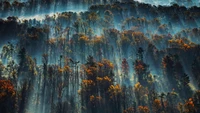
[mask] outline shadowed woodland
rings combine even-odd
[[[118,1],[114,0],[79,0],[72,1],[68,0],[30,0],[22,2],[16,1],[11,2],[7,1],[0,1],[0,96],[0,113],[200,113],[200,27],[200,7],[192,5],[190,0],[188,2],[189,6],[180,6],[185,4],[176,4],[174,3],[169,6],[158,5],[158,6],[127,0]],[[74,9],[86,9],[86,11],[62,11],[73,5],[74,3]],[[26,16],[37,15],[41,18],[35,18],[27,19]],[[25,16],[24,20],[20,18],[21,14]],[[58,13],[47,15],[53,11]],[[177,3],[181,2],[177,0]]]

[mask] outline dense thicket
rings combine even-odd
[[[153,6],[146,4],[135,2],[116,2],[112,4],[92,5],[87,12],[65,12],[53,14],[53,16],[47,15],[41,20],[33,19],[25,20],[12,16],[0,20],[1,53],[0,62],[0,112],[5,113],[98,113],[194,113],[200,113],[200,79],[199,75],[200,61],[199,54],[200,48],[199,44],[200,30],[198,27],[200,23],[199,7],[194,7],[188,8],[174,4],[173,6]],[[48,7],[49,2],[41,1],[46,3],[44,7]],[[12,11],[5,10],[7,13]]]

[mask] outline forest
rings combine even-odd
[[[184,3],[179,0],[175,0],[167,5],[157,4],[155,1],[150,4],[152,0],[135,1],[131,0],[26,0],[8,0],[4,1],[0,1],[0,113],[200,113],[200,9],[200,1],[186,0]],[[159,2],[164,4],[164,0]]]

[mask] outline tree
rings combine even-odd
[[[119,43],[120,44],[123,55],[126,57],[128,56],[128,52],[130,44],[131,43],[129,38],[123,34],[122,34],[120,38]]]
[[[121,65],[123,76],[124,74],[124,78],[127,77],[128,77],[129,71],[129,65],[126,59],[124,58],[122,61]]]
[[[165,108],[164,103],[164,99],[166,95],[163,93],[162,92],[159,96],[160,98],[161,106],[161,110],[164,110]]]
[[[5,67],[0,59],[0,79],[2,77],[3,71]]]
[[[196,112],[193,100],[192,98],[189,98],[188,102],[187,100],[186,103],[184,105],[185,110],[183,111],[186,113],[196,113]]]
[[[74,27],[77,34],[80,33],[80,29],[82,21],[79,17],[74,23],[73,26]]]
[[[15,107],[16,102],[15,101],[16,92],[13,84],[10,80],[0,80],[0,112],[5,113],[15,113],[16,108]]]
[[[134,87],[135,95],[138,102],[137,102],[139,106],[142,105],[146,105],[148,100],[147,99],[148,93],[149,93],[148,89],[143,86],[142,86],[139,82],[135,84]]]
[[[169,87],[171,91],[172,89],[177,87],[176,84],[177,84],[176,80],[174,76],[174,62],[172,58],[173,57],[171,57],[168,55],[164,57],[162,61],[162,65],[164,70],[164,74],[166,78],[167,78],[170,83],[171,81],[171,85]]]
[[[4,45],[2,51],[2,57],[5,58],[9,59],[13,57],[14,53],[14,45],[12,43],[8,42],[8,44]]]
[[[153,106],[152,104],[153,108],[152,109],[154,113],[160,113],[162,109],[161,101],[159,99],[155,99],[153,102]]]
[[[82,53],[80,53],[82,57],[82,62],[85,58],[85,53],[86,55],[85,51],[86,53],[86,47],[88,50],[87,51],[89,52],[89,45],[88,45],[90,40],[89,39],[88,37],[82,34],[80,34],[79,37],[78,41],[80,49],[80,52]]]
[[[196,80],[198,86],[200,87],[200,77],[199,76],[200,72],[199,67],[200,69],[200,60],[197,56],[197,58],[195,58],[192,64],[192,73],[194,77]]]
[[[167,102],[166,111],[169,112],[176,112],[177,111],[176,106],[177,103],[179,98],[178,94],[174,91],[170,91],[172,92],[168,92],[165,97],[166,97]]]
[[[25,70],[26,66],[25,67],[26,63],[26,58],[27,54],[26,53],[26,49],[25,48],[21,48],[19,51],[18,56],[20,68],[18,69],[18,73],[24,70]]]
[[[143,55],[144,51],[143,48],[139,47],[137,55],[137,59],[143,61]]]
[[[109,111],[112,112],[119,111],[117,112],[121,111],[120,105],[121,101],[120,99],[122,90],[120,86],[121,85],[114,85],[114,75],[112,71],[114,67],[113,68],[113,64],[109,61],[110,60],[104,59],[99,62],[95,62],[92,56],[89,56],[85,65],[84,69],[85,73],[85,77],[82,81],[81,85],[81,89],[79,92],[81,96],[81,102],[82,106],[86,107],[86,110],[83,112],[92,113],[97,113]],[[111,104],[106,105],[101,102],[109,103]],[[101,101],[98,100],[99,97]],[[99,106],[99,104],[103,104],[102,105]],[[116,109],[111,109],[114,108]]]
[[[99,18],[98,14],[94,12],[93,12],[89,13],[89,14],[87,18],[89,22],[90,23],[92,23],[93,27],[95,27],[95,24]],[[90,25],[91,25],[92,24],[90,24]]]
[[[193,94],[193,98],[192,98],[195,108],[197,111],[197,113],[200,111],[200,90],[199,90],[195,91],[195,93]]]
[[[114,26],[114,18],[112,17],[114,17],[113,13],[109,10],[106,10],[104,13],[104,23],[103,21],[104,25],[103,25],[106,29],[109,28],[113,28]]]
[[[133,62],[134,68],[134,69],[138,77],[138,81],[144,86],[148,86],[148,77],[150,73],[149,69],[149,65],[147,65],[147,64],[143,62],[143,50],[144,49],[140,48],[138,50],[137,56],[138,56],[134,63]]]

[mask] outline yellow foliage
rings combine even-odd
[[[82,42],[88,42],[89,40],[90,39],[86,36],[85,35],[81,36],[78,40]]]
[[[103,79],[106,81],[112,82],[111,81],[111,79],[107,76],[106,75]]]
[[[91,80],[82,80],[82,85],[85,86],[91,86],[96,84]]]
[[[78,94],[80,95],[81,94],[81,90],[82,89],[78,90]]]
[[[109,60],[105,59],[103,59],[101,63],[105,66],[107,66],[107,68],[113,69],[114,67],[114,66]]]
[[[144,87],[139,83],[139,82],[135,84],[134,87],[135,93],[138,95],[136,96],[140,96],[137,98],[145,98],[149,96],[147,96],[148,92],[148,89]]]
[[[111,85],[108,89],[109,95],[110,93],[110,98],[113,98],[120,94],[122,91],[122,90],[119,84],[115,85]]]
[[[139,91],[142,87],[142,85],[138,82],[134,85],[134,89],[137,91]]]
[[[58,70],[58,71],[60,74],[64,72],[64,69],[59,67]]]
[[[99,82],[101,82],[103,79],[104,78],[98,77],[95,79]]]
[[[171,43],[174,41],[172,40],[167,41],[170,43]]]
[[[170,43],[172,47],[178,47],[182,49],[187,50],[191,48],[192,47],[194,47],[194,44],[190,42],[187,41],[189,40],[177,39],[172,39],[168,41],[169,43],[169,45]]]
[[[95,36],[93,40],[93,41],[95,45],[98,44],[102,44],[104,41],[103,42],[104,38],[103,36]]]
[[[103,77],[102,78],[100,77],[96,77],[96,80],[99,82],[111,82],[111,79],[107,76]]]
[[[71,70],[69,66],[67,65],[64,66],[64,71],[69,72],[71,72]]]

